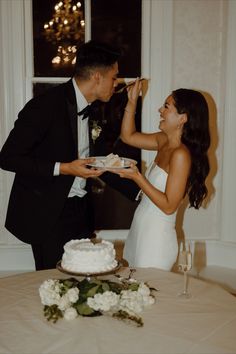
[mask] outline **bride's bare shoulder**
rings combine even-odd
[[[174,150],[171,156],[171,163],[174,164],[182,164],[188,166],[192,165],[191,164],[191,156],[189,151],[185,145],[181,144],[178,148],[174,149]]]

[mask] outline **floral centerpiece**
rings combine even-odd
[[[44,309],[44,314],[47,320],[55,322],[60,318],[64,317],[67,321],[74,319],[78,316],[98,316],[107,314],[119,319],[131,321],[138,326],[143,326],[142,318],[139,315],[145,307],[154,303],[155,299],[153,294],[154,288],[150,288],[147,283],[139,282],[132,278],[123,278],[117,275],[119,282],[108,280],[103,280],[95,278],[89,279],[85,278],[80,281],[74,278],[62,279],[50,279],[43,282],[39,288],[39,292]]]

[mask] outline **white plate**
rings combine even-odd
[[[88,165],[88,166],[93,167],[97,169],[106,170],[120,170],[125,168],[129,168],[131,164],[132,163],[136,165],[137,163],[137,161],[129,158],[121,157],[119,158],[124,161],[124,166],[120,167],[115,166],[111,167],[101,166],[101,164],[105,162],[106,158],[106,156],[97,156],[95,157],[90,157],[96,159],[95,161],[89,164]]]

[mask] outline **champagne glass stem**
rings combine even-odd
[[[188,271],[184,270],[184,294],[187,294],[187,272]]]

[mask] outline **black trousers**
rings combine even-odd
[[[61,260],[64,250],[63,248],[64,244],[72,239],[90,238],[94,237],[94,225],[92,208],[87,193],[83,198],[75,197],[67,198],[63,211],[48,239],[41,244],[31,244],[34,257],[36,270],[39,270],[55,268],[58,261]]]

